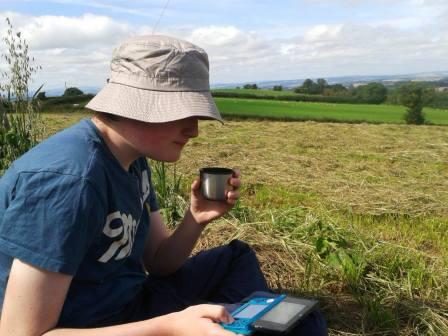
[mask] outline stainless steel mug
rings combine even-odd
[[[229,168],[213,167],[209,167],[200,169],[200,173],[201,187],[202,194],[206,199],[216,201],[225,201],[227,198],[227,192],[233,189],[229,183],[229,179],[233,176],[233,170]]]

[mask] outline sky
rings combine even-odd
[[[206,50],[209,56],[211,84],[226,83],[365,75],[393,75],[448,70],[448,0],[243,0],[62,0],[0,0],[0,36],[6,35],[6,17],[10,19],[15,31],[20,31],[29,44],[29,53],[42,68],[34,77],[34,85],[48,89],[68,87],[102,87],[109,76],[109,64],[113,49],[128,37],[153,33],[173,36],[190,41]],[[1,40],[0,53],[6,53],[5,45]],[[0,70],[5,68],[5,62],[1,61]]]

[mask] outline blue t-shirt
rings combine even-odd
[[[59,321],[59,325],[73,327],[91,325],[120,313],[139,291],[146,277],[141,259],[149,227],[149,216],[146,204],[152,212],[159,209],[151,182],[150,170],[145,159],[141,158],[132,163],[129,172],[125,170],[109,150],[93,122],[87,119],[49,138],[16,160],[0,181],[0,305],[2,304],[12,262],[15,258],[47,270],[72,275],[73,279]]]

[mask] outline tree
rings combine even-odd
[[[359,86],[355,91],[355,94],[358,98],[360,100],[367,103],[376,104],[380,104],[385,102],[387,98],[387,88],[381,83],[374,82],[366,85]]]
[[[302,86],[299,87],[294,90],[296,93],[313,94],[318,94],[322,93],[320,89],[319,85],[312,80],[311,79],[307,79],[303,82]]]
[[[20,32],[15,33],[9,18],[6,18],[8,28],[5,37],[1,38],[6,45],[6,52],[0,56],[6,61],[6,70],[1,73],[2,81],[0,87],[0,174],[17,158],[39,142],[42,137],[43,131],[43,124],[40,116],[39,103],[36,98],[43,86],[42,84],[33,97],[29,97],[29,85],[32,79],[32,75],[36,73],[42,67],[33,65],[34,59],[29,56],[28,44]]]
[[[256,89],[254,90],[258,89],[258,88],[257,84],[246,84],[242,87],[245,89]]]
[[[82,95],[85,93],[79,89],[75,87],[70,87],[65,90],[63,96],[75,96]]]
[[[326,80],[322,78],[318,78],[320,79],[317,79],[317,85],[319,89],[319,93],[322,94],[324,92],[325,88],[329,87],[328,86],[328,84]]]
[[[281,85],[277,85],[273,87],[273,90],[276,91],[283,91],[283,87]]]
[[[434,96],[434,88],[429,87],[422,83],[413,82],[406,84],[402,85],[398,90],[398,97],[401,104],[408,108],[404,118],[407,124],[414,124],[418,125],[423,124],[425,120],[423,112],[423,107],[428,104],[433,100]]]
[[[345,96],[349,94],[349,90],[344,86],[341,84],[335,84],[331,85],[327,85],[323,92],[324,95],[329,96]]]
[[[303,83],[301,87],[300,88],[302,93],[305,93],[312,94],[312,93],[314,90],[316,84],[315,84],[313,80],[309,79],[306,79]]]

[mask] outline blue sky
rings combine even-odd
[[[255,1],[169,0],[167,8],[157,27],[156,33],[172,35],[188,40],[201,46],[209,53],[212,82],[235,82],[361,75],[399,74],[448,70],[448,0],[313,0]],[[113,48],[128,36],[151,33],[167,0],[111,0],[52,0],[46,1],[24,0],[1,0],[0,5],[0,18],[10,17],[15,29],[22,32],[29,42],[31,53],[43,69],[36,77],[36,82],[44,82],[47,88],[64,87],[66,82],[74,86],[101,86],[108,75],[108,64]],[[5,24],[3,18],[0,23],[0,31],[4,36]]]

